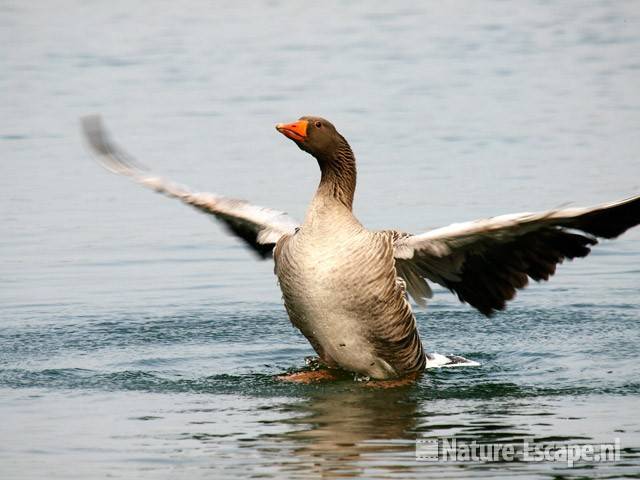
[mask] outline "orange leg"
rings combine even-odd
[[[308,384],[316,382],[327,381],[333,381],[340,378],[330,370],[322,369],[320,370],[316,370],[296,372],[289,374],[276,376],[275,378],[280,381]]]

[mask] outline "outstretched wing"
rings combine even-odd
[[[591,246],[597,243],[596,237],[615,238],[630,228],[640,223],[640,196],[593,207],[554,210],[538,213],[511,214],[452,225],[417,235],[394,232],[394,252],[398,274],[406,281],[408,293],[422,306],[432,293],[426,280],[435,282],[456,293],[460,300],[471,305],[487,316],[505,308],[506,302],[514,297],[517,290],[526,287],[529,278],[536,281],[547,280],[555,271],[556,265],[564,260],[589,255]]]
[[[114,173],[129,177],[141,184],[158,192],[181,201],[215,217],[225,225],[229,231],[239,237],[263,258],[271,257],[275,243],[283,236],[294,233],[298,224],[284,212],[254,205],[242,200],[234,199],[209,193],[198,193],[154,175],[113,143],[105,132],[100,116],[89,116],[82,119],[82,127],[89,144],[95,152],[102,166]]]

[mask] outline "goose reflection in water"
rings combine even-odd
[[[271,438],[261,454],[268,456],[276,454],[280,457],[277,461],[283,470],[293,472],[313,472],[324,476],[357,477],[364,474],[372,468],[385,473],[410,471],[417,467],[415,460],[415,449],[416,427],[419,420],[418,403],[412,387],[393,389],[375,389],[353,384],[349,386],[312,391],[304,401],[283,406],[289,415],[285,420],[280,420],[291,430]],[[289,457],[282,458],[282,446],[291,453]],[[277,450],[269,449],[275,444],[279,445]]]
[[[433,383],[421,381],[411,386],[393,389],[374,389],[361,385],[338,386],[310,391],[305,400],[280,406],[278,410],[287,417],[273,423],[288,428],[285,433],[265,435],[256,443],[263,465],[277,465],[279,473],[286,472],[288,477],[337,478],[384,476],[396,477],[449,473],[454,477],[477,471],[479,465],[473,462],[451,463],[416,461],[416,439],[455,438],[462,442],[522,444],[525,439],[531,442],[587,442],[594,439],[587,436],[564,435],[553,405],[506,397],[482,406],[462,398],[429,398],[425,391],[433,388]],[[510,472],[514,474],[528,471],[529,466],[520,462],[499,461],[485,464],[486,468]],[[514,414],[522,419],[513,423]],[[563,469],[562,464],[553,467]]]

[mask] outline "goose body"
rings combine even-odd
[[[306,220],[294,235],[284,237],[277,245],[274,253],[275,269],[283,295],[284,303],[292,323],[305,335],[324,363],[375,378],[387,378],[422,369],[425,359],[413,316],[402,282],[397,281],[394,263],[392,239],[388,233],[367,231],[344,206],[316,199],[312,204]],[[401,352],[396,351],[399,344],[404,345]]]
[[[355,158],[348,143],[327,120],[317,117],[303,117],[295,123],[276,125],[277,130],[295,142],[298,147],[316,157],[321,173],[320,183],[301,225],[282,212],[214,194],[196,193],[149,173],[109,140],[98,116],[83,119],[85,135],[104,166],[112,172],[129,177],[158,192],[177,199],[215,217],[263,258],[274,257],[275,269],[287,311],[293,325],[301,331],[326,365],[379,379],[397,378],[418,372],[427,367],[458,363],[462,357],[428,356],[423,350],[408,296],[423,306],[431,295],[430,281],[442,285],[487,316],[505,308],[507,302],[532,279],[536,281],[547,280],[563,260],[586,256],[598,238],[614,238],[640,222],[640,196],[598,206],[506,215],[457,224],[419,234],[411,234],[393,230],[373,231],[367,229],[353,216],[352,207],[356,184]]]

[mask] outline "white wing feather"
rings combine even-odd
[[[110,141],[103,127],[99,116],[90,116],[82,119],[83,130],[89,144],[97,155],[101,165],[111,172],[128,177],[146,187],[170,197],[175,198],[204,212],[211,214],[221,221],[236,235],[240,237],[263,257],[269,256],[274,245],[281,237],[295,233],[298,223],[284,212],[251,204],[246,201],[209,193],[192,192],[186,187],[154,175]]]

